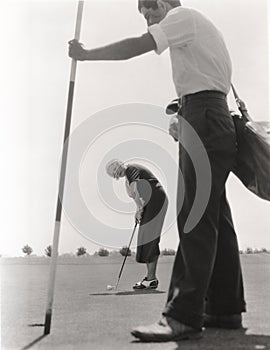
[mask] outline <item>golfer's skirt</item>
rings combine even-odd
[[[155,259],[160,253],[159,244],[162,228],[168,205],[168,200],[166,194],[162,188],[163,187],[154,188],[150,200],[144,209],[139,229],[137,243],[137,248],[136,261],[140,263],[149,263],[155,260]]]

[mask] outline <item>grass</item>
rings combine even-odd
[[[119,256],[105,257],[70,258],[60,261],[57,270],[53,317],[51,335],[42,338],[45,311],[49,268],[48,264],[49,258],[31,258],[2,259],[2,349],[25,349],[29,346],[34,349],[139,349],[174,349],[195,350],[199,349],[209,350],[230,349],[235,350],[270,349],[270,313],[268,300],[270,295],[269,273],[270,269],[270,254],[258,254],[254,255],[241,255],[248,308],[248,312],[244,316],[244,324],[246,331],[207,330],[203,339],[198,342],[191,342],[160,344],[144,344],[135,342],[130,335],[131,328],[140,324],[152,323],[159,317],[166,300],[166,293],[146,294],[122,293],[106,293],[106,285],[115,285],[123,257]],[[130,290],[132,284],[145,275],[145,269],[143,265],[135,263],[133,257],[129,257],[122,276],[119,287],[119,292]],[[174,257],[161,257],[158,269],[158,274],[160,281],[160,291],[167,291]]]

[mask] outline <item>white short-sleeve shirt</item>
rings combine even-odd
[[[230,89],[232,70],[232,66],[230,57],[222,35],[218,29],[204,16],[196,10],[180,6],[169,11],[166,17],[158,24],[154,24],[148,28],[149,33],[153,36],[157,46],[156,53],[160,54],[169,47],[170,50],[173,78],[177,94],[179,97],[205,90],[216,90],[228,94]]]

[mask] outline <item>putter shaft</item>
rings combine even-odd
[[[125,256],[120,270],[118,278],[115,289],[117,289],[122,273],[124,265],[125,265],[125,262],[127,258],[130,247],[133,239],[134,233],[135,233],[138,222],[136,220],[135,225],[129,242],[128,248],[127,248]]]

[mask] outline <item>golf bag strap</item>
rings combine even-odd
[[[231,84],[232,89],[235,100],[238,108],[241,113],[242,117],[246,118],[248,121],[252,121],[252,119],[249,114],[246,106],[243,100],[241,100],[233,84]]]

